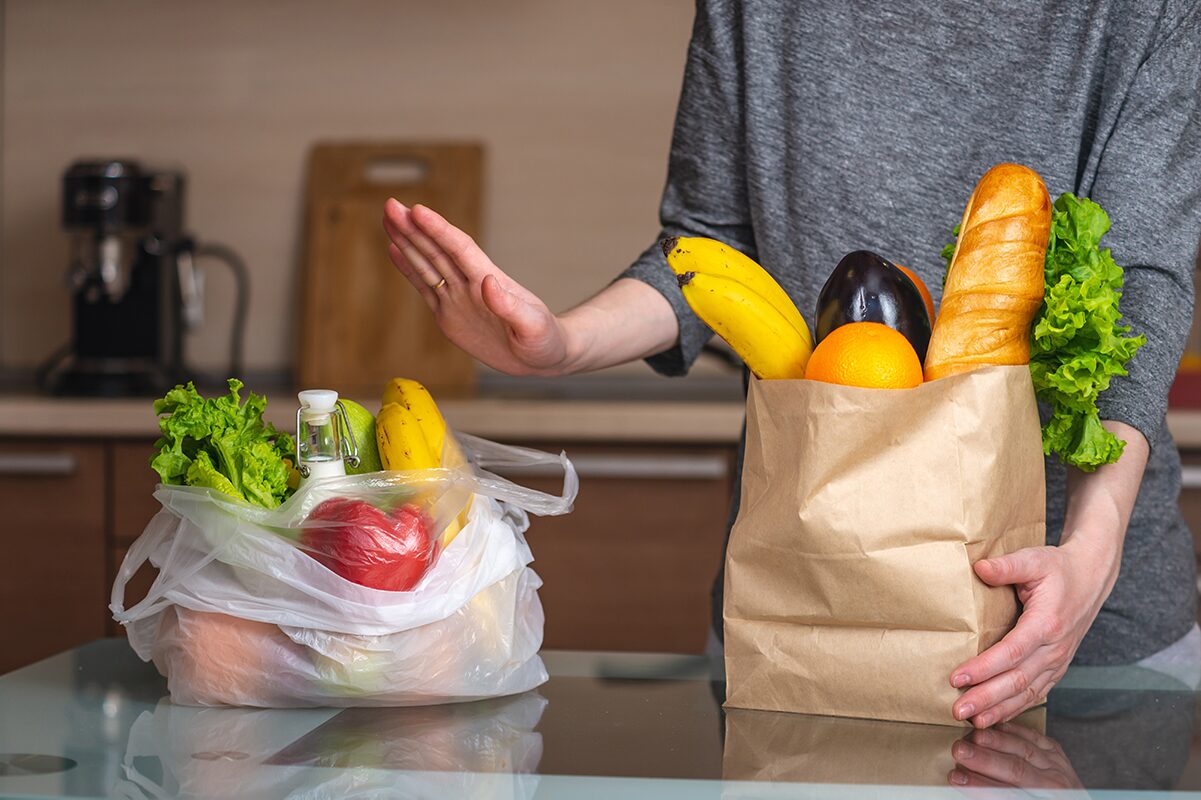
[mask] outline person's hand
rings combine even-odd
[[[1041,701],[1062,677],[1111,588],[1118,561],[1117,554],[1078,534],[1058,547],[1043,546],[1024,549],[1005,556],[982,560],[974,564],[977,575],[990,586],[1014,585],[1023,608],[1015,627],[1000,641],[976,657],[964,662],[951,673],[951,684],[958,688],[971,687],[953,704],[955,719],[968,720],[981,729],[1010,719]]]
[[[948,781],[952,786],[968,788],[1002,788],[1070,790],[1085,789],[1061,747],[1052,739],[1022,725],[1003,724],[990,730],[976,731],[953,745],[951,754],[957,765],[948,775]]]
[[[1088,474],[1069,469],[1067,508],[1059,547],[1031,547],[1000,557],[982,560],[973,565],[978,576],[991,586],[1014,585],[1023,609],[1015,626],[1001,641],[951,671],[950,683],[957,688],[971,687],[952,705],[955,718],[983,728],[1011,719],[1043,699],[1065,672],[1081,642],[1116,582],[1125,534],[1150,450],[1141,432],[1126,423],[1107,420],[1101,424],[1127,443],[1121,459]]]
[[[385,205],[383,225],[391,241],[387,249],[394,265],[415,287],[434,314],[439,326],[452,342],[488,366],[513,375],[556,374],[562,371],[569,358],[567,333],[559,319],[547,308],[546,304],[499,269],[468,234],[455,227],[435,211],[420,205],[410,209],[391,198]]]

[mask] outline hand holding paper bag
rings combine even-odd
[[[951,684],[958,687],[974,686],[956,703],[955,716],[983,727],[1008,719],[1041,700],[1061,678],[1117,579],[1124,534],[1147,457],[1147,442],[1132,426],[1108,421],[1104,426],[1127,442],[1122,458],[1115,464],[1103,466],[1091,474],[1079,474],[1070,486],[1072,501],[1060,546],[1024,549],[1005,557],[976,562],[975,573],[992,586],[1015,585],[1024,610],[1016,626],[1000,643],[955,669]]]

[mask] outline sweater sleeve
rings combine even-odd
[[[660,206],[661,230],[657,242],[670,236],[705,236],[722,241],[755,258],[755,250],[747,197],[743,117],[742,42],[739,17],[733,3],[726,0],[698,0],[671,146],[667,179]],[[658,290],[671,304],[679,323],[679,340],[672,348],[645,359],[660,374],[675,376],[686,374],[713,332],[688,307],[659,245],[652,243],[621,276],[641,280]]]
[[[1131,424],[1154,446],[1165,418],[1168,396],[1189,330],[1194,304],[1194,274],[1201,231],[1201,16],[1196,3],[1160,41],[1137,71],[1100,160],[1090,196],[1109,213],[1113,226],[1103,241],[1126,271],[1120,307],[1126,323],[1148,340],[1131,360],[1126,377],[1115,377],[1098,402],[1101,418]]]

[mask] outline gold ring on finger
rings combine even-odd
[[[437,284],[433,284],[430,288],[436,291],[443,287],[447,284],[447,280],[443,277]]]

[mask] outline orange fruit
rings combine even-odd
[[[925,305],[931,325],[933,325],[935,317],[934,306],[931,294],[922,280],[913,272],[899,264],[895,264],[914,284],[921,295]]]
[[[835,329],[820,342],[813,352],[805,373],[805,378],[830,383],[869,388],[911,388],[923,383],[923,369],[915,351],[903,334],[883,324],[872,322],[857,322],[843,325]]]

